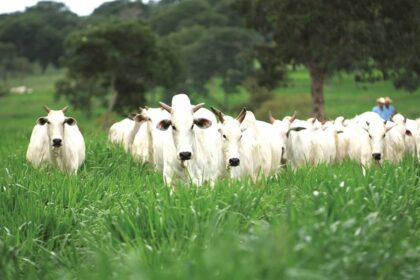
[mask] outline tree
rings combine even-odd
[[[0,41],[11,43],[15,45],[18,55],[26,58],[32,62],[39,62],[44,71],[50,63],[57,67],[59,63],[59,59],[63,52],[63,42],[65,37],[69,32],[77,27],[79,21],[78,16],[70,11],[64,4],[50,1],[40,1],[35,6],[27,8],[25,12],[8,15],[1,20],[0,31]]]
[[[105,2],[93,11],[92,16],[116,17],[119,17],[123,19],[128,19],[139,18],[144,17],[147,13],[147,6],[140,1],[120,0]]]
[[[324,83],[327,77],[338,71],[345,71],[352,72],[362,67],[367,67],[366,61],[370,58],[372,47],[378,37],[374,35],[376,31],[375,19],[376,3],[361,1],[334,1],[322,0],[318,1],[306,0],[238,0],[235,7],[246,17],[249,27],[257,29],[264,37],[266,42],[261,47],[264,51],[258,53],[260,60],[268,60],[272,58],[280,69],[285,69],[285,65],[294,65],[303,64],[308,68],[311,81],[311,92],[313,103],[313,112],[317,118],[324,119],[324,97],[323,93]],[[274,85],[273,81],[267,80],[270,84]],[[274,65],[270,64],[272,70]]]
[[[212,97],[207,90],[206,84],[214,78],[221,80],[221,85],[225,92],[224,97],[224,106],[228,108],[228,93],[237,92],[237,86],[242,84],[249,75],[253,74],[254,68],[253,47],[259,38],[257,33],[245,28],[244,21],[241,17],[231,6],[232,0],[170,0],[162,1],[150,6],[150,18],[151,26],[160,34],[166,37],[180,47],[181,51],[180,58],[185,69],[185,79],[182,85],[183,90],[192,91],[204,95],[208,98]]]
[[[134,109],[145,102],[145,92],[156,86],[171,88],[175,86],[182,71],[177,59],[176,48],[167,43],[162,43],[145,23],[134,21],[124,21],[117,19],[113,19],[94,25],[89,25],[83,30],[72,33],[66,41],[66,53],[64,63],[68,70],[67,78],[57,83],[57,95],[72,96],[70,101],[73,105],[84,109],[87,114],[90,110],[92,97],[98,97],[103,101],[103,105],[107,107],[105,125],[109,125],[111,112],[115,110],[121,113],[127,108]]]

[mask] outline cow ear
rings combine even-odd
[[[130,112],[127,116],[128,119],[133,120],[134,120],[134,119],[136,115],[137,114],[131,113]]]
[[[171,120],[165,119],[163,120],[162,120],[157,124],[156,128],[163,131],[167,130],[171,124]]]
[[[64,123],[65,123],[71,126],[75,125],[77,123],[75,119],[71,117],[67,117],[69,118],[66,118]]]
[[[40,117],[39,119],[38,117],[37,124],[40,125],[45,125],[48,121],[48,119],[44,117]]]
[[[139,114],[136,114],[133,118],[132,120],[136,122],[142,122],[146,120],[143,115]]]
[[[407,128],[405,134],[408,136],[412,136],[412,132],[409,130]]]
[[[198,127],[203,128],[207,128],[211,126],[212,124],[213,123],[209,120],[204,118],[197,118],[199,119],[194,119],[194,125],[195,123]]]

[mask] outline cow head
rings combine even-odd
[[[171,127],[173,137],[177,156],[180,161],[190,160],[193,156],[194,126],[203,129],[210,127],[212,124],[210,120],[205,118],[195,118],[194,113],[204,106],[204,102],[196,105],[191,105],[190,101],[187,95],[183,94],[178,94],[173,97],[172,102],[172,107],[162,102],[160,102],[161,107],[171,115],[170,119],[161,120],[156,127],[161,130],[166,130]]]
[[[386,127],[386,121],[382,122],[383,121],[377,121],[371,122],[367,121],[366,120],[364,129],[368,133],[370,146],[371,146],[372,155],[372,159],[377,163],[380,164],[383,157],[383,154],[385,142],[386,133],[394,127],[395,126],[392,126]]]
[[[54,148],[60,148],[63,144],[64,133],[64,129],[65,125],[72,126],[76,124],[76,119],[69,117],[67,117],[63,114],[68,110],[68,106],[67,106],[60,110],[53,110],[44,105],[45,111],[49,114],[45,117],[41,117],[37,120],[37,124],[42,126],[47,125],[47,131],[51,146]]]
[[[240,156],[239,152],[240,142],[242,138],[242,134],[246,129],[246,127],[241,125],[246,115],[246,110],[247,109],[243,108],[235,119],[229,116],[225,116],[221,111],[213,107],[210,108],[215,114],[218,118],[220,122],[218,130],[222,138],[222,147],[227,168],[239,166],[240,164]]]

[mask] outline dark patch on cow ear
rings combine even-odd
[[[195,123],[198,127],[203,128],[207,128],[211,126],[212,124],[213,123],[209,120],[204,118],[197,118],[199,119],[194,119],[194,125]]]
[[[48,123],[48,119],[44,117],[40,117],[39,119],[38,117],[37,124],[40,125],[46,125],[44,124]]]
[[[141,122],[146,121],[145,117],[144,116],[140,114],[136,114],[136,116],[135,114],[132,120],[136,122]]]
[[[295,128],[290,128],[286,134],[286,135],[288,138],[291,131],[296,131],[298,132],[302,130],[307,129],[306,127],[293,127]]]
[[[71,117],[67,117],[69,118],[66,118],[65,123],[71,126],[75,125],[77,123],[75,119]]]
[[[163,131],[167,130],[171,124],[171,120],[167,119],[163,119],[165,120],[161,120],[157,125],[156,128]]]
[[[405,134],[408,136],[413,136],[411,131],[407,129],[406,130]]]

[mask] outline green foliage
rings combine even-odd
[[[0,28],[0,41],[14,44],[19,56],[27,58],[32,62],[36,62],[40,63],[44,71],[49,64],[51,64],[57,67],[59,58],[63,52],[63,42],[66,35],[77,27],[78,21],[78,17],[67,9],[65,4],[48,1],[41,1],[36,5],[29,8],[23,13],[17,13],[3,16]]]
[[[135,1],[125,0],[117,0],[115,1],[105,2],[98,7],[94,10],[91,16],[115,17],[118,17],[124,19],[128,19],[141,18],[147,16],[148,7],[139,0]]]
[[[11,43],[4,43],[0,42],[0,78],[5,81],[11,76],[15,76],[28,74],[31,72],[32,68],[28,60],[24,57],[18,55],[15,45]]]
[[[177,80],[182,73],[177,58],[176,48],[159,40],[145,23],[134,21],[125,21],[117,19],[113,19],[91,25],[70,35],[66,42],[66,54],[64,63],[68,70],[67,80],[57,84],[58,95],[74,95],[70,101],[76,106],[80,106],[88,112],[91,110],[86,107],[92,105],[88,100],[92,97],[100,97],[106,104],[109,91],[114,91],[115,99],[108,109],[112,110],[115,106],[116,111],[124,112],[128,109],[134,109],[140,104],[145,104],[145,92],[156,86],[161,86],[169,88],[176,86]],[[95,90],[89,91],[92,86]]]
[[[221,79],[223,89],[227,94],[237,92],[238,88],[249,76],[254,74],[255,65],[252,55],[254,45],[258,42],[259,38],[256,33],[246,29],[242,18],[231,8],[232,0],[226,0],[215,1],[209,0],[202,0],[196,1],[186,0],[184,1],[161,1],[150,7],[150,21],[152,26],[158,33],[166,36],[180,46],[181,52],[180,58],[185,72],[185,79],[181,89],[189,91],[195,91],[208,98],[212,98],[212,93],[207,92],[208,84],[214,78]],[[227,95],[223,106],[230,109]]]

